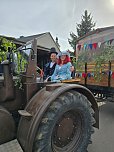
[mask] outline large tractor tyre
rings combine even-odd
[[[33,152],[86,152],[88,144],[90,143],[91,134],[94,132],[93,125],[95,123],[95,119],[93,117],[94,112],[93,111],[91,107],[91,105],[87,98],[83,95],[75,91],[71,90],[61,95],[54,101],[52,103],[44,115],[42,119],[39,127],[37,131],[36,136],[33,147]]]

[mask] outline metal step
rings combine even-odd
[[[16,138],[15,140],[13,140],[4,144],[0,145],[0,152],[23,152],[23,151]]]

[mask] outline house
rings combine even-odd
[[[95,30],[88,33],[82,37],[79,38],[77,42],[78,42],[76,46],[76,56],[78,57],[81,52],[84,51],[88,50],[89,51],[89,55],[91,55],[100,51],[104,46],[109,45],[114,45],[114,26],[109,26],[111,27],[98,28]]]
[[[34,35],[28,36],[26,37],[22,36],[16,40],[23,42],[24,43],[26,43],[32,41],[33,39],[37,39],[37,62],[41,69],[42,68],[43,68],[46,63],[48,62],[49,58],[49,52],[51,48],[52,47],[56,47],[54,48],[58,51],[56,52],[60,52],[60,48],[58,47],[60,47],[58,43],[58,38],[56,38],[56,41],[55,41],[50,33],[51,32],[47,32],[45,33]]]
[[[33,39],[37,39],[37,64],[41,67],[39,68],[43,68],[46,63],[48,62],[49,58],[49,52],[51,48],[51,47],[55,47],[58,53],[59,51],[60,53],[60,47],[58,43],[58,39],[56,36],[56,41],[55,41],[50,33],[51,32],[45,32],[47,33],[36,34],[38,35],[33,35],[25,37],[24,36],[20,36],[20,38],[16,38],[18,39],[12,37],[2,36],[0,37],[3,37],[11,41],[16,44],[17,48],[24,45],[25,44],[33,40]]]

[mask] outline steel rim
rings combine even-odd
[[[52,137],[52,148],[54,152],[59,152],[57,151],[62,152],[70,152],[68,151],[72,152],[72,151],[77,149],[79,146],[81,139],[82,141],[83,127],[83,122],[82,115],[81,113],[74,110],[71,110],[63,114],[56,124],[53,130]]]

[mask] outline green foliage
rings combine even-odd
[[[19,86],[19,89],[23,87],[22,86],[20,74],[21,72],[25,71],[25,70],[27,63],[26,59],[24,57],[21,52],[17,51],[16,46],[14,43],[6,39],[7,38],[0,37],[0,63],[8,58],[9,51],[9,47],[11,51],[10,54],[11,60],[9,61],[13,62],[10,64],[14,65],[10,67],[12,67],[12,74],[14,73],[16,74],[18,78],[15,82],[16,83],[14,84]]]
[[[96,54],[94,61],[99,63],[100,62],[101,63],[113,60],[114,58],[114,46],[107,45],[109,46],[105,46],[104,49],[102,49],[100,53],[98,55]]]
[[[91,62],[91,59],[89,55],[89,51],[87,49],[86,51],[82,51],[79,55],[77,61],[76,59],[76,63],[74,59],[73,63],[78,71],[82,71],[84,69],[85,65],[85,63],[90,62]]]
[[[9,55],[8,48],[10,48],[11,52],[10,51],[11,55],[10,53],[12,60],[11,58],[12,63],[13,61],[16,67],[15,68],[15,72],[18,74],[25,70],[25,69],[27,62],[21,52],[17,51],[16,46],[14,43],[6,39],[7,38],[0,37],[0,63],[8,58],[8,53]]]
[[[89,32],[93,30],[93,27],[95,27],[95,23],[91,20],[93,19],[91,16],[91,12],[89,15],[86,9],[83,16],[82,14],[81,20],[82,19],[80,24],[77,24],[77,28],[75,29],[77,29],[78,37],[81,37],[85,35]]]
[[[16,49],[16,45],[12,42],[7,40],[6,38],[0,37],[0,63],[5,60],[7,59],[8,50],[9,46],[14,53]]]
[[[21,52],[16,51],[18,52],[16,52],[17,58],[15,61],[16,65],[15,70],[17,74],[21,74],[20,73],[25,71],[27,63],[27,61],[21,53]]]
[[[77,31],[77,35],[72,32],[70,34],[70,38],[68,38],[68,41],[71,46],[74,50],[76,50],[76,46],[78,38],[83,36],[87,34],[88,32],[92,31],[95,26],[96,22],[95,24],[92,20],[93,18],[91,16],[91,12],[89,15],[87,10],[86,9],[83,16],[82,14],[82,18],[80,19],[82,19],[80,24],[76,24],[77,26],[76,27]]]
[[[76,49],[77,37],[72,31],[70,34],[71,39],[70,37],[68,40],[69,43],[75,52]]]
[[[23,86],[22,81],[20,76],[17,77],[19,78],[15,80],[15,86],[16,86],[21,90],[23,90]]]
[[[100,54],[97,54],[94,56],[94,60],[93,60],[95,64],[95,79],[99,81],[100,80],[102,79],[102,75],[101,72],[105,70],[104,69],[105,67],[101,65],[107,63],[112,60],[114,60],[114,46],[109,46],[111,45],[107,46],[103,49],[101,50]]]
[[[95,54],[95,52],[92,57],[91,55],[91,59],[89,55],[90,51],[89,50],[87,51],[82,52],[79,56],[77,61],[75,62],[74,60],[74,65],[76,66],[76,70],[78,71],[82,71],[80,70],[84,69],[85,62],[86,63],[93,63],[95,64],[94,73],[95,79],[98,81],[100,81],[102,77],[102,71],[106,70],[105,69],[105,67],[101,65],[107,63],[112,60],[114,60],[114,46],[107,46],[103,48],[100,52]]]

